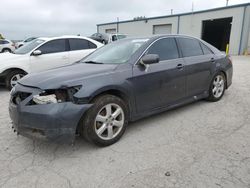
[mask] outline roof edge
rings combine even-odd
[[[207,12],[216,11],[226,9],[241,7],[245,7],[250,5],[250,3],[245,3],[243,4],[239,4],[228,6],[220,7],[209,9],[197,11],[191,12],[182,13],[170,15],[161,16],[149,17],[144,19],[138,20],[127,20],[116,22],[106,22],[108,23],[97,24],[97,26],[101,26],[120,23],[137,22],[139,21],[148,20],[164,18],[174,17],[179,16],[183,16],[187,15],[196,14]]]

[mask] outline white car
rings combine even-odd
[[[39,38],[34,40],[18,49],[12,53],[8,53],[0,54],[0,82],[5,83],[6,87],[10,89],[15,86],[18,80],[27,74],[39,72],[55,68],[72,64],[78,61],[94,51],[95,50],[104,45],[90,38],[75,36],[61,36],[63,37],[45,38]]]
[[[31,37],[29,38],[28,38],[20,42],[17,42],[16,44],[16,48],[19,48],[25,44],[34,40],[38,38],[39,37]]]
[[[15,50],[15,46],[13,42],[9,40],[5,39],[0,39],[0,52],[13,52]]]

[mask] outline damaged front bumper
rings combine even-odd
[[[34,98],[32,97],[42,92],[42,90],[35,88],[27,87],[19,84],[15,87],[15,91],[11,91],[11,97],[9,105],[9,111],[10,117],[13,123],[13,127],[16,132],[21,135],[32,138],[36,138],[48,140],[58,142],[71,143],[75,140],[76,129],[80,119],[83,115],[92,105],[90,104],[83,104],[79,105],[71,102],[66,102],[50,104],[34,105],[30,105],[30,101]],[[14,103],[14,98],[17,93],[22,93],[24,97],[21,99],[19,104]]]

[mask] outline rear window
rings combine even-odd
[[[208,54],[212,54],[212,52],[207,46],[202,43],[200,43],[201,46],[204,54],[207,55]]]
[[[183,56],[186,57],[196,56],[203,55],[203,52],[201,48],[200,43],[197,39],[185,38],[178,38],[179,43],[182,51]]]
[[[69,39],[69,42],[71,51],[79,50],[90,49],[97,48],[97,46],[91,42],[87,40],[81,39]]]

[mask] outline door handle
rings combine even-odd
[[[183,64],[179,64],[175,67],[178,69],[183,69],[184,65]]]
[[[216,59],[212,58],[211,57],[210,62],[214,63],[216,61],[214,60]]]

